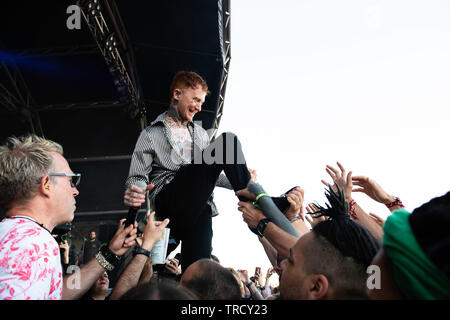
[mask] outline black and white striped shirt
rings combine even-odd
[[[170,183],[181,166],[189,164],[183,152],[178,145],[173,139],[172,132],[166,120],[167,111],[158,116],[151,124],[142,131],[138,139],[133,153],[128,177],[125,183],[126,188],[138,181],[142,181],[146,184],[152,183],[155,186],[149,196],[151,209],[155,208],[154,203],[156,195],[160,192],[164,185]],[[192,155],[196,147],[199,150],[204,150],[210,143],[209,137],[206,131],[200,125],[188,120],[188,128],[193,140]],[[217,182],[216,186],[232,189],[231,184],[222,172]],[[208,202],[211,205],[213,217],[218,214],[217,210],[211,198]]]

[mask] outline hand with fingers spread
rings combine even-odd
[[[124,222],[127,220],[125,219],[120,220],[118,228],[115,234],[109,243],[109,249],[117,256],[121,256],[127,252],[135,243],[137,235],[137,223],[132,224],[125,228],[124,227]]]
[[[369,213],[369,216],[382,228],[384,225],[385,220],[380,217],[377,215],[373,213]]]
[[[383,204],[387,204],[395,201],[395,198],[383,190],[374,180],[364,176],[352,176],[353,185],[358,186],[358,188],[355,188],[351,191],[356,192],[363,192],[371,198],[376,201]]]
[[[145,195],[147,191],[151,191],[154,187],[154,185],[152,184],[147,185],[147,186],[145,190],[143,190],[137,186],[135,185],[130,185],[126,190],[124,194],[124,203],[126,206],[133,207],[140,207],[145,201]]]
[[[154,244],[160,239],[161,239],[164,229],[169,223],[169,219],[165,219],[164,221],[155,221],[154,218],[155,212],[152,212],[149,216],[143,233],[141,237],[135,240],[140,247],[149,251],[153,248]]]
[[[285,214],[286,218],[290,219],[298,215],[299,215],[304,219],[305,214],[304,213],[303,203],[304,199],[304,190],[299,187],[296,187],[296,188],[289,192],[286,196],[286,198],[290,204],[290,207],[286,210]]]
[[[310,215],[306,215],[306,219],[310,224],[313,229],[319,222],[327,220],[327,217],[325,216],[317,216],[319,215],[315,213],[319,211],[319,209],[313,204],[311,203],[306,206],[306,209],[309,214]]]
[[[326,171],[332,179],[335,185],[332,187],[333,191],[337,191],[336,186],[338,186],[344,193],[347,202],[349,202],[353,199],[351,195],[353,186],[352,181],[352,171],[346,172],[345,168],[338,162],[337,162],[340,172],[337,169],[330,165],[326,165]],[[322,183],[328,187],[329,184],[324,180],[321,180]]]
[[[261,210],[254,208],[252,204],[248,202],[245,202],[242,201],[238,202],[238,210],[242,212],[242,216],[244,221],[248,224],[248,226],[252,228],[256,228],[260,220],[261,220],[266,218]]]

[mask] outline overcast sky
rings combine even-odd
[[[306,202],[316,201],[325,203],[324,187],[319,180],[329,178],[325,171],[325,166],[339,161],[355,175],[366,175],[372,177],[387,191],[400,197],[409,210],[449,191],[450,174],[448,167],[450,160],[448,148],[450,87],[450,1],[406,1],[394,0],[378,1],[288,0],[278,1],[247,0],[231,2],[231,49],[232,57],[222,120],[218,133],[229,131],[236,133],[241,140],[249,167],[257,170],[259,182],[270,195],[279,195],[295,185],[300,185],[305,191]],[[270,264],[256,236],[249,231],[237,208],[237,199],[230,190],[216,188],[215,199],[221,215],[213,219],[213,251],[225,266],[248,269],[252,275],[256,266],[262,266],[264,275]],[[354,198],[367,210],[386,217],[387,209],[361,194],[354,194]]]

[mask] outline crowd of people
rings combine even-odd
[[[67,242],[60,245],[53,236],[54,227],[73,221],[81,174],[72,172],[59,143],[32,134],[21,138],[11,137],[0,148],[0,205],[6,212],[0,223],[0,299],[65,299],[116,300],[120,299],[229,300],[410,299],[450,299],[450,192],[437,197],[409,212],[399,198],[388,193],[372,178],[352,175],[341,163],[325,167],[331,181],[321,180],[326,185],[325,202],[304,203],[304,189],[293,187],[281,197],[270,197],[256,181],[256,171],[247,167],[243,151],[236,134],[224,133],[211,142],[203,128],[192,121],[209,92],[205,81],[195,73],[182,71],[172,80],[170,108],[141,132],[133,154],[129,176],[125,183],[124,204],[138,208],[148,196],[155,211],[148,214],[144,228],[138,233],[137,222],[126,225],[124,219],[118,222],[117,231],[106,245],[100,245],[93,233],[84,244],[83,257],[74,257]],[[212,217],[218,214],[211,196],[216,185],[234,191],[243,220],[258,238],[272,266],[264,277],[260,269],[253,274],[246,270],[222,265],[219,259],[211,254]],[[177,244],[181,243],[181,254],[162,265],[152,263],[151,252],[168,225]],[[375,201],[385,205],[390,214],[385,221],[377,215],[365,211],[353,198],[355,192],[363,193]],[[112,288],[109,280],[113,272],[120,270]],[[269,280],[276,275],[279,285],[272,288]],[[73,261],[79,261],[80,268],[73,268]]]
[[[338,168],[327,166],[331,181],[327,182],[326,203],[303,204],[304,190],[297,187],[285,195],[291,205],[283,214],[299,233],[298,237],[290,234],[271,221],[267,223],[258,238],[273,266],[264,277],[260,271],[252,275],[247,271],[221,265],[218,258],[200,259],[191,264],[182,272],[179,259],[169,259],[163,269],[155,271],[149,253],[170,220],[156,221],[152,212],[141,236],[137,237],[136,224],[124,228],[122,219],[116,233],[107,246],[101,248],[75,272],[63,276],[60,249],[51,234],[55,226],[72,220],[75,208],[75,198],[78,194],[76,176],[71,170],[62,154],[62,147],[56,143],[36,136],[30,136],[19,139],[13,137],[0,150],[0,174],[1,205],[6,208],[6,216],[0,223],[0,298],[5,299],[205,299],[232,300],[299,299],[446,299],[450,297],[449,251],[450,193],[435,198],[410,212],[406,211],[400,199],[388,194],[373,179],[362,176],[353,176],[338,162]],[[265,212],[258,207],[257,194],[251,202],[240,201],[238,209],[250,228],[257,229],[260,221],[266,219]],[[368,214],[351,197],[356,192],[362,192],[374,200],[384,204],[391,213],[385,221],[376,215]],[[124,270],[113,288],[109,288],[108,274],[127,250],[133,250],[133,257]],[[275,275],[279,277],[279,287],[271,287],[269,279]],[[91,234],[89,242],[94,246],[95,234]]]

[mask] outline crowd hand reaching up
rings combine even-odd
[[[313,228],[319,223],[319,222],[327,220],[327,217],[325,216],[319,216],[319,215],[315,213],[319,211],[319,209],[313,204],[311,203],[306,206],[306,209],[309,214],[310,215],[306,215],[306,219],[310,224],[312,229]]]
[[[338,186],[344,193],[346,201],[349,202],[352,200],[352,191],[353,187],[352,180],[352,171],[346,172],[345,168],[338,162],[337,162],[340,172],[337,169],[330,165],[326,165],[326,171],[330,176],[334,182],[334,186],[332,186],[333,191],[337,192],[336,186]],[[325,180],[321,180],[324,185],[329,186],[329,185]]]
[[[264,219],[266,218],[261,210],[254,208],[252,204],[248,202],[245,202],[242,201],[238,202],[238,210],[242,212],[242,216],[245,223],[246,222],[248,226],[252,228],[256,228],[260,220]]]
[[[251,176],[250,180],[251,182],[255,182],[257,177],[257,173],[256,170],[249,168],[248,167],[248,171],[249,171]]]
[[[369,213],[369,216],[382,228],[383,228],[385,220],[380,217],[377,215],[373,213]]]
[[[290,207],[286,210],[285,214],[286,218],[290,219],[298,215],[300,215],[304,220],[305,216],[303,205],[304,197],[304,190],[299,187],[296,187],[296,188],[289,192],[286,196],[286,198],[290,204]]]
[[[137,235],[137,223],[131,224],[126,228],[124,228],[124,224],[127,219],[121,219],[118,226],[117,230],[115,234],[109,243],[109,248],[115,255],[120,256],[124,254],[134,245]]]
[[[173,258],[172,259],[168,259],[168,261],[166,261],[165,268],[167,270],[171,273],[175,275],[179,275],[181,272],[181,270],[179,268],[179,262],[177,259]]]
[[[364,176],[354,176],[352,178],[354,186],[358,186],[358,188],[355,188],[351,191],[356,192],[363,192],[371,198],[376,201],[383,204],[387,204],[395,201],[395,198],[383,190],[374,180]]]
[[[245,286],[249,283],[250,283],[250,278],[249,280],[248,272],[247,270],[239,269],[238,272],[239,276],[241,280]]]
[[[271,276],[275,273],[275,269],[276,268],[272,267],[268,269],[266,275],[266,285],[270,284],[269,283],[269,280]]]
[[[145,190],[143,190],[137,186],[135,185],[131,185],[125,190],[124,197],[124,203],[126,206],[133,207],[139,207],[144,203],[146,199],[145,195],[147,191],[151,191],[154,187],[154,185],[152,184],[148,184]]]
[[[169,221],[167,218],[163,221],[155,221],[154,218],[155,212],[152,212],[147,219],[147,223],[145,227],[144,231],[141,237],[137,238],[136,239],[137,244],[142,248],[150,251],[153,247],[156,242],[161,239],[164,229],[168,225]]]

